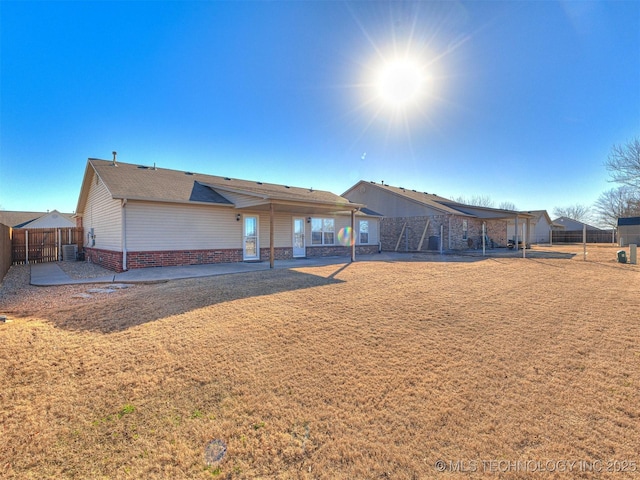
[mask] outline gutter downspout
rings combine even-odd
[[[125,272],[127,269],[127,261],[126,230],[126,212],[127,198],[122,199],[122,254],[122,267]]]

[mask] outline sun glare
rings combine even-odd
[[[404,108],[410,106],[415,103],[423,96],[425,87],[425,76],[424,69],[416,61],[406,58],[395,59],[384,64],[378,73],[377,78],[375,82],[378,96],[384,103],[393,108]]]

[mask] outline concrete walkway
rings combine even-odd
[[[228,263],[167,267],[156,267],[136,269],[103,277],[74,279],[69,276],[55,263],[31,264],[31,285],[38,286],[51,286],[81,284],[119,283],[146,283],[238,273],[244,273],[265,270],[269,270],[269,262],[241,262],[237,263]],[[344,256],[340,257],[327,257],[307,258],[275,261],[274,269],[285,269],[348,263],[350,259]],[[358,256],[357,261],[397,261],[407,255],[383,253],[382,254]]]

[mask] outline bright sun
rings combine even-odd
[[[424,94],[425,80],[425,75],[422,67],[416,62],[407,58],[397,59],[387,62],[380,70],[376,79],[377,95],[389,106],[395,108],[403,108],[409,106],[417,101]]]

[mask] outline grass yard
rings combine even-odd
[[[143,285],[87,299],[71,296],[82,287],[28,288],[30,302],[17,295],[0,296],[0,312],[13,320],[0,326],[0,478],[310,478],[335,479],[562,478],[640,478],[640,267],[615,263],[615,247],[589,246],[589,261],[583,262],[582,246],[535,248],[526,258],[409,257],[407,262],[368,262],[261,272]],[[221,462],[205,464],[205,447],[216,438],[228,448]],[[563,251],[568,258],[531,258],[544,251]]]

